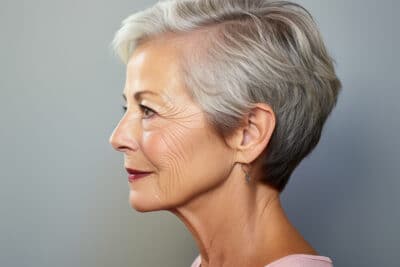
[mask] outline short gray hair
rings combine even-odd
[[[332,59],[328,53],[314,19],[305,8],[295,3],[287,1],[257,0],[169,0],[160,1],[148,9],[135,13],[124,19],[112,42],[112,47],[125,64],[139,44],[166,33],[190,36],[187,43],[195,49],[188,49],[181,59],[183,78],[187,89],[203,109],[209,121],[221,136],[227,136],[242,125],[242,119],[256,103],[265,103],[271,106],[276,116],[276,126],[269,143],[259,157],[263,172],[262,182],[272,186],[281,192],[285,187],[294,169],[315,147],[319,141],[324,124],[334,106],[342,86],[335,73]]]

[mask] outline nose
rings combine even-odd
[[[136,128],[134,120],[129,121],[127,118],[123,117],[113,131],[109,138],[109,142],[115,150],[121,152],[134,151],[138,149],[138,144],[135,137],[135,128],[138,129]]]

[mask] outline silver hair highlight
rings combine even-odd
[[[242,124],[244,116],[249,112],[255,103],[263,102],[271,106],[276,116],[276,126],[270,141],[264,151],[259,157],[263,172],[261,181],[283,191],[294,169],[315,147],[319,141],[324,124],[336,103],[342,85],[335,73],[332,59],[328,53],[316,24],[309,12],[298,4],[287,1],[261,0],[169,0],[160,1],[148,9],[135,13],[124,19],[112,42],[112,48],[126,64],[135,48],[141,44],[166,34],[173,34],[185,40],[180,60],[184,82],[187,89],[203,109],[209,121],[222,136],[227,136]]]

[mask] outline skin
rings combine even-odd
[[[178,62],[182,49],[177,49],[178,39],[159,39],[152,42],[141,44],[132,55],[127,65],[124,93],[126,97],[126,111],[111,135],[109,141],[115,150],[124,153],[124,167],[153,172],[144,178],[129,183],[130,190],[129,197],[130,205],[136,210],[142,212],[168,210],[182,220],[192,234],[197,244],[201,255],[202,267],[241,266],[264,266],[282,257],[293,254],[319,255],[289,221],[281,205],[279,192],[271,187],[260,183],[257,159],[268,143],[275,126],[275,115],[268,105],[259,103],[245,119],[246,123],[228,138],[222,138],[209,126],[199,105],[192,100],[183,85]],[[247,184],[241,163],[253,163],[249,171],[252,178],[251,182]],[[154,94],[142,94],[140,98],[134,99],[134,93],[148,89]],[[152,110],[140,108],[139,104],[146,106]]]

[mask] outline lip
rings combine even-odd
[[[133,181],[144,177],[152,173],[150,172],[144,171],[132,169],[130,168],[126,168],[126,170],[128,173],[128,180],[129,182],[133,182]]]
[[[131,174],[135,174],[150,173],[147,171],[138,170],[130,168],[129,168],[125,168],[128,173]]]

